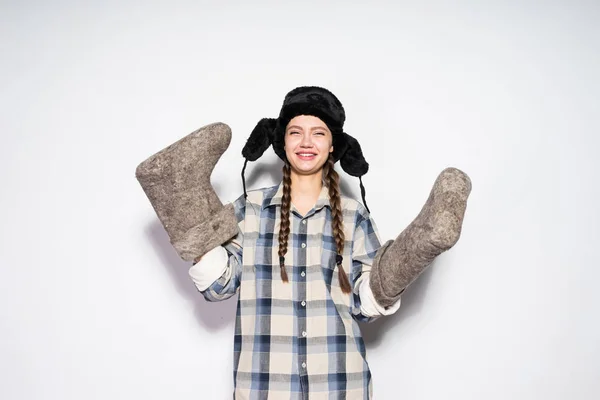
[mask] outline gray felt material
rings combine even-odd
[[[171,242],[182,259],[189,261],[204,254],[235,236],[238,231],[237,221],[232,204],[223,205],[210,183],[210,178],[215,165],[229,146],[231,139],[231,128],[223,123],[214,123],[203,127],[189,134],[140,163],[136,169],[136,177],[151,203],[159,219],[167,232]]]
[[[381,306],[388,307],[396,302],[405,288],[413,282],[438,255],[452,247],[459,240],[468,197],[471,190],[471,182],[469,177],[463,172],[455,168],[448,168],[441,172],[435,182],[429,197],[420,213],[406,229],[394,240],[389,240],[378,250],[371,270],[370,281],[370,287],[376,300]]]

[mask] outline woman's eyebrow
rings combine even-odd
[[[320,129],[321,130],[326,130],[328,129],[322,126],[316,126],[309,129],[314,130]],[[287,128],[288,130],[293,128],[301,130],[303,130],[303,128],[299,126],[293,125]]]

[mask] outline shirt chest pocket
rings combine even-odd
[[[329,235],[324,235],[321,241],[320,256],[320,260],[323,276],[325,283],[329,286],[333,284],[339,287],[339,284],[337,280],[337,276],[334,279],[334,271],[337,275],[336,260],[337,252],[337,247],[334,238]]]
[[[278,255],[279,247],[275,239],[270,239],[260,238],[256,240],[254,247],[254,271],[256,283],[256,296],[260,299],[270,299],[274,300],[273,307],[282,302],[286,303],[292,300],[293,292],[293,268],[288,261],[286,266],[289,282],[282,281]],[[287,254],[286,260],[291,260],[291,255]],[[290,248],[287,252],[291,252]]]
[[[254,261],[254,265],[256,270],[261,270],[270,269],[278,265],[278,246],[274,239],[258,238],[255,242],[253,248]]]
[[[337,247],[334,241],[329,242],[325,239],[321,252],[321,269],[325,283],[331,299],[340,310],[345,310],[346,312],[350,305],[351,295],[342,292],[339,279],[339,268],[336,263],[337,253]],[[343,263],[342,265],[347,275],[350,269],[349,270],[351,256],[345,248],[343,256]]]

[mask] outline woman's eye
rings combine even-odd
[[[292,131],[288,133],[291,135],[295,134],[299,134],[299,132],[293,131]]]
[[[325,136],[325,133],[321,132],[317,132],[314,134],[318,135]]]

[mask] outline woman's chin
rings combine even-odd
[[[302,160],[297,157],[293,157],[293,162],[290,163],[293,170],[299,175],[311,175],[316,174],[321,172],[326,161],[327,160],[312,159],[314,160]]]
[[[292,167],[295,172],[299,175],[313,175],[319,173],[321,173],[322,167],[319,167],[315,165],[309,166],[304,165],[300,165]]]

